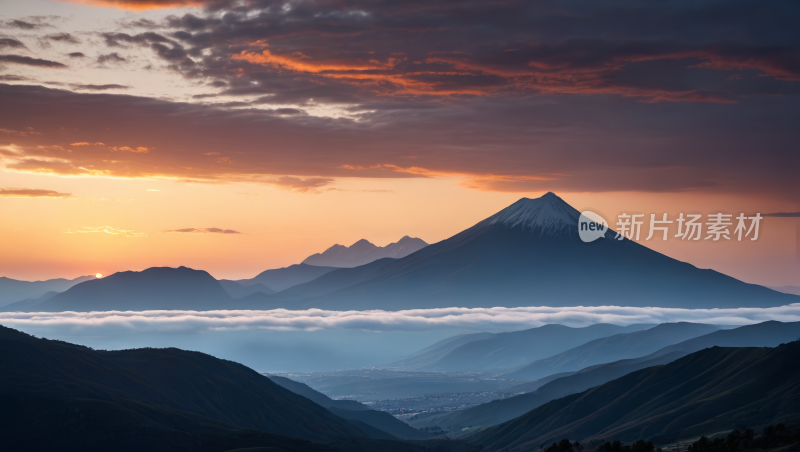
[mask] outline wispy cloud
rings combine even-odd
[[[229,234],[240,234],[240,232],[231,229],[211,228],[182,228],[184,229],[168,230],[162,231],[162,233],[206,233]]]
[[[788,306],[769,308],[703,309],[642,308],[609,306],[597,307],[570,307],[478,308],[474,309],[454,308],[396,311],[327,311],[315,309],[302,311],[279,310],[263,311],[234,310],[228,311],[158,311],[126,312],[116,311],[83,313],[71,312],[43,313],[0,313],[0,324],[12,327],[46,327],[82,330],[89,328],[112,328],[116,331],[151,332],[167,331],[176,332],[192,332],[240,330],[309,331],[324,330],[403,331],[424,331],[436,328],[482,331],[505,331],[535,327],[547,324],[561,324],[577,327],[600,323],[624,325],[636,323],[657,323],[682,321],[732,325],[754,324],[769,320],[800,321],[800,302]]]
[[[101,226],[99,227],[83,227],[79,229],[68,229],[64,231],[64,233],[73,234],[98,233],[103,233],[128,237],[148,237],[146,233],[133,230],[120,229],[107,226]]]
[[[41,198],[67,198],[71,196],[71,193],[62,193],[52,190],[37,189],[17,188],[0,188],[0,197],[18,197]]]
[[[25,56],[13,55],[0,55],[0,63],[10,63],[36,67],[59,68],[64,68],[68,66],[61,63],[48,60],[33,58]]]

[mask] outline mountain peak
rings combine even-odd
[[[576,227],[579,216],[579,212],[552,192],[547,193],[536,199],[522,198],[488,219],[489,224],[503,224],[511,228],[518,227],[539,230],[543,233],[551,234],[559,232],[564,229]]]
[[[392,243],[384,247],[377,246],[365,239],[361,239],[349,247],[339,245],[335,245],[324,252],[315,254],[305,259],[303,263],[319,266],[338,267],[350,268],[366,264],[375,260],[388,257],[396,259],[404,257],[428,245],[421,239],[405,236],[397,242]]]

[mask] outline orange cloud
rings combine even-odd
[[[71,193],[62,193],[52,190],[17,188],[0,188],[0,197],[15,197],[38,198],[66,198],[71,197]]]
[[[120,147],[110,147],[109,150],[114,151],[128,152],[137,153],[147,153],[152,149],[145,147],[140,147],[132,148],[127,146],[124,146]]]
[[[140,11],[152,9],[172,8],[194,6],[201,6],[209,2],[197,0],[60,0],[64,1],[92,6],[105,7],[111,7],[124,10],[129,10]]]
[[[382,70],[393,68],[396,60],[390,57],[386,63],[382,63],[376,60],[347,62],[349,63],[329,62],[318,63],[302,61],[310,58],[297,51],[294,57],[278,55],[264,49],[261,54],[244,51],[238,54],[233,55],[232,58],[234,59],[247,61],[254,64],[267,65],[297,72],[317,73],[333,71],[359,71]]]

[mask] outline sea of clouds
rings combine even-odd
[[[587,307],[453,308],[395,311],[328,311],[315,309],[298,311],[280,309],[265,311],[234,310],[226,311],[114,311],[94,312],[0,313],[0,324],[15,328],[41,327],[78,332],[95,329],[134,332],[198,332],[260,330],[283,331],[357,330],[374,332],[389,331],[417,331],[433,329],[449,329],[483,331],[509,331],[555,323],[576,327],[599,323],[626,325],[637,323],[692,322],[725,325],[745,325],[771,320],[787,322],[800,321],[800,303],[780,307],[768,308],[686,309],[651,307],[621,307],[613,306]]]
[[[627,324],[688,321],[726,325],[745,325],[771,320],[787,322],[800,320],[800,304],[772,308],[702,309],[639,308],[610,306],[598,307],[451,308],[396,311],[326,311],[322,310],[218,311],[130,311],[28,313],[0,312],[0,324],[41,337],[63,340],[100,349],[121,349],[147,347],[174,347],[202,352],[241,363],[261,372],[312,372],[380,366],[413,353],[443,339],[465,333],[514,331],[555,323],[576,327],[599,323]]]

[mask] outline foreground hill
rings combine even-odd
[[[712,270],[704,270],[668,257],[629,240],[614,241],[612,232],[592,243],[583,243],[577,235],[579,212],[554,194],[549,193],[538,199],[524,198],[466,230],[386,265],[368,279],[330,293],[299,301],[293,300],[282,306],[288,309],[320,308],[333,310],[374,309],[394,310],[449,307],[538,306],[569,306],[584,305],[651,306],[693,308],[777,306],[800,302],[800,297],[745,283]]]
[[[774,347],[782,343],[790,342],[800,336],[800,322],[783,323],[769,320],[760,324],[750,325],[728,330],[720,330],[664,348],[646,356],[634,359],[627,359],[588,367],[577,372],[566,372],[523,385],[509,388],[510,392],[528,386],[531,392],[501,400],[497,400],[470,408],[445,414],[422,417],[412,420],[411,424],[418,428],[436,425],[446,429],[495,425],[511,420],[550,401],[603,384],[632,372],[654,366],[666,364],[690,354],[706,348],[717,346],[740,347]]]
[[[771,348],[727,348],[715,347],[699,351],[662,366],[648,367],[583,392],[551,401],[518,418],[476,434],[469,438],[491,450],[526,450],[560,438],[584,441],[616,439],[628,442],[643,438],[662,444],[728,430],[742,423],[753,426],[800,420],[800,341]]]
[[[366,264],[382,258],[401,258],[411,254],[428,245],[424,240],[405,236],[397,242],[381,247],[375,245],[364,239],[358,241],[349,247],[337,244],[329,248],[322,253],[317,253],[306,258],[302,263],[311,265],[320,266],[350,268]]]
[[[302,383],[283,377],[271,375],[270,379],[279,385],[297,394],[301,395],[326,408],[338,416],[351,421],[358,421],[398,438],[407,439],[422,439],[429,436],[397,419],[388,413],[371,409],[362,403],[352,400],[334,400]]]
[[[131,271],[119,272],[104,278],[85,281],[35,306],[23,310],[33,310],[42,312],[65,311],[153,310],[198,310],[225,309],[233,300],[218,281],[205,271],[195,270],[185,267],[174,268],[164,267],[153,267],[140,272]],[[15,310],[15,305],[8,305],[4,310]]]
[[[59,341],[36,338],[0,325],[0,362],[4,363],[0,377],[0,423],[3,427],[2,450],[47,450],[91,452],[191,451],[214,452],[240,450],[311,452],[368,452],[470,452],[474,446],[458,441],[428,441],[404,442],[357,420],[345,420],[306,398],[285,389],[247,367],[200,353],[173,349],[145,349],[118,351],[100,351]]]
[[[77,432],[95,436],[99,442],[108,441],[115,431],[135,437],[135,428],[128,432],[122,425],[129,422],[151,435],[150,441],[162,436],[178,443],[199,440],[240,442],[265,437],[263,433],[255,435],[247,430],[257,430],[319,441],[367,436],[343,419],[307,399],[283,388],[247,367],[200,353],[171,349],[143,349],[105,352],[61,342],[37,338],[0,326],[0,356],[4,369],[0,376],[0,396],[4,414],[3,425],[27,441],[53,440],[61,435],[66,439]],[[108,431],[91,426],[93,422],[108,426]]]
[[[41,281],[24,281],[12,279],[4,277],[0,277],[0,306],[4,306],[13,303],[25,300],[35,300],[50,292],[62,292],[79,283],[96,278],[93,276],[83,276],[70,280],[61,278]]]
[[[534,380],[558,373],[565,372],[572,372],[595,365],[625,359],[640,358],[667,346],[716,331],[719,327],[712,325],[679,322],[661,324],[649,329],[626,334],[618,334],[592,341],[559,354],[532,362],[503,373],[504,377],[521,380]]]
[[[413,362],[418,369],[454,372],[496,372],[509,369],[562,352],[571,348],[599,338],[647,329],[654,326],[647,324],[635,324],[624,327],[610,324],[596,324],[580,328],[574,328],[557,324],[550,324],[521,331],[495,334],[485,339],[475,341],[473,335],[445,343],[439,348],[423,353],[430,360],[426,362],[419,355]],[[446,352],[440,351],[467,340]],[[395,368],[398,363],[392,363],[388,365]],[[530,379],[526,378],[507,377],[515,379]]]

